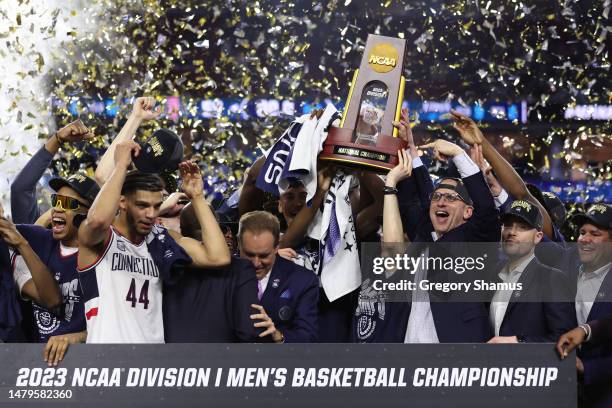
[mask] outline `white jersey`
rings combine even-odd
[[[87,343],[164,343],[164,334],[162,312],[162,284],[159,271],[148,250],[145,240],[138,245],[132,243],[111,227],[110,238],[101,256],[91,265],[78,271],[85,300],[85,311],[87,326]]]

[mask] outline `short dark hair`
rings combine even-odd
[[[147,173],[137,170],[132,170],[126,175],[121,192],[122,195],[127,195],[136,191],[141,190],[153,192],[161,192],[164,188],[163,182],[159,175],[152,173]]]
[[[266,211],[253,211],[245,214],[240,218],[239,224],[238,237],[240,242],[245,231],[250,231],[254,233],[260,233],[268,230],[274,236],[274,247],[278,246],[280,234],[280,224],[277,218],[272,214]]]

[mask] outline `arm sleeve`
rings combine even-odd
[[[576,327],[576,320],[574,304],[569,302],[544,302],[548,332],[546,335],[538,336],[526,336],[525,338],[527,342],[556,342],[560,336]]]
[[[318,335],[318,309],[319,293],[318,280],[313,273],[312,278],[309,283],[301,294],[298,300],[294,317],[291,326],[283,330],[283,334],[287,343],[307,343],[316,342]]]
[[[612,357],[599,357],[595,358],[581,358],[584,366],[584,385],[590,385],[603,384],[609,381],[612,376]]]
[[[259,303],[257,296],[257,281],[254,268],[250,262],[243,262],[240,260],[233,260],[232,268],[238,268],[236,272],[237,276],[236,285],[233,297],[233,323],[234,333],[240,342],[256,342],[260,341],[257,330],[253,325],[254,322],[250,319],[250,315],[254,313],[254,309],[250,305]]]
[[[464,150],[463,153],[453,157],[453,162],[455,165],[461,176],[461,178],[465,178],[480,172],[480,170],[476,164],[470,158]]]
[[[499,196],[494,197],[494,200],[496,208],[505,208],[506,205],[510,198],[506,190],[502,188],[501,194],[500,192]]]
[[[28,281],[32,279],[32,276],[26,264],[22,257],[18,255],[14,255],[12,258],[13,274],[14,279],[17,286],[20,294],[22,293],[22,288]],[[23,300],[24,299],[22,294]]]
[[[433,190],[433,183],[427,170],[419,157],[413,160],[413,174],[406,179],[398,183],[397,187],[398,191],[397,195],[401,219],[404,229],[411,241],[414,241],[419,231],[423,225],[429,222],[428,209],[429,211],[429,198]]]
[[[11,185],[11,207],[13,222],[27,224],[33,224],[40,215],[36,200],[36,185],[44,173],[51,163],[53,156],[43,145],[19,173]]]
[[[546,335],[540,336],[526,336],[527,342],[556,342],[560,336],[577,326],[575,306],[575,302],[569,301],[574,298],[569,280],[561,271],[555,270],[548,270],[548,279],[541,281],[543,291],[540,297],[543,303],[546,322],[547,331]],[[538,271],[542,275],[547,271],[543,269]]]
[[[591,337],[593,342],[599,342],[612,341],[612,315],[608,315],[608,316],[604,318],[594,322],[589,322],[591,329]]]
[[[495,205],[492,195],[482,173],[478,172],[463,179],[464,184],[473,203],[473,214],[468,223],[471,233],[470,241],[491,242],[496,242],[500,240],[501,228],[501,222],[499,218],[499,212]]]

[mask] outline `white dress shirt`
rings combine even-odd
[[[499,336],[499,332],[511,297],[513,292],[512,290],[499,290],[495,292],[490,305],[490,313],[489,317],[491,326],[493,327],[495,336]],[[517,283],[526,267],[535,257],[532,252],[511,271],[509,269],[509,265],[507,265],[502,269],[498,275],[502,282],[507,283]]]
[[[267,287],[268,282],[270,277],[271,271],[271,269],[262,279],[258,280],[258,286],[259,292],[263,295]]]
[[[439,340],[433,318],[428,291],[419,289],[419,282],[427,278],[427,269],[423,268],[419,266],[415,273],[414,281],[416,288],[412,294],[411,309],[405,335],[404,343],[439,343]],[[426,249],[424,254],[426,260],[430,249]]]
[[[612,264],[612,263],[609,263],[592,272],[584,272],[584,265],[581,265],[580,267],[577,285],[576,302],[576,315],[578,324],[583,324],[587,322],[591,309],[603,282]]]

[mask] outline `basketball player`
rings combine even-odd
[[[195,268],[221,267],[230,264],[230,255],[223,234],[203,196],[203,182],[198,165],[192,162],[184,162],[179,165],[183,190],[190,199],[198,220],[202,226],[202,242],[189,238],[154,224],[161,206],[163,185],[158,175],[136,171],[127,173],[133,157],[139,154],[141,146],[130,140],[118,144],[114,154],[115,166],[108,181],[104,185],[79,230],[79,245],[78,268],[85,301],[85,311],[87,326],[87,343],[164,343],[164,333],[162,315],[162,283],[171,284],[176,280],[177,267],[191,266]]]

